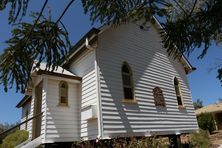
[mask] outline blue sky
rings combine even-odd
[[[217,47],[213,45],[203,60],[197,60],[197,56],[201,53],[201,49],[197,49],[189,58],[190,63],[198,69],[192,73],[188,75],[188,79],[190,83],[191,93],[194,101],[199,98],[203,101],[204,105],[214,103],[219,99],[217,98],[222,98],[222,87],[220,82],[216,78],[216,69],[209,71],[214,67],[220,62],[219,58],[222,53],[221,47]],[[81,5],[79,0],[74,3],[63,18],[62,20],[65,25],[69,31],[69,35],[72,43],[76,43],[80,37],[84,35],[92,26],[88,16],[84,15]],[[16,93],[14,89],[10,90],[9,92],[5,93],[3,88],[4,87],[0,86],[0,123],[6,123],[4,122],[13,123],[19,121],[21,114],[21,110],[14,107],[24,95]],[[3,42],[10,37],[10,33],[11,27],[8,23],[7,19],[8,15],[8,9],[0,13],[0,22],[1,26],[0,31],[0,54],[6,46]],[[52,10],[53,18],[56,19],[60,15],[62,10],[69,1],[69,0],[56,0],[52,1],[49,1],[49,5]],[[43,1],[31,1],[30,5],[29,10],[36,11],[40,11]],[[24,20],[29,20],[28,17],[25,17]],[[44,11],[47,12],[47,10]],[[98,25],[93,26],[99,26]]]

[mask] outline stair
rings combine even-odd
[[[27,140],[24,142],[16,146],[15,148],[33,148],[38,147],[41,143],[42,145],[42,139],[40,135],[39,137],[38,137],[35,139],[31,141],[32,140]]]

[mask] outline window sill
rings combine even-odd
[[[133,104],[137,104],[137,101],[135,99],[133,100],[128,99],[124,99],[123,98],[122,103]]]
[[[166,105],[154,105],[157,107],[166,107]]]
[[[186,109],[186,107],[182,105],[179,105],[178,108],[181,109]]]
[[[69,107],[69,105],[68,104],[60,103],[56,106],[59,107]]]

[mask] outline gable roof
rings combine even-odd
[[[197,69],[191,65],[191,64],[186,57],[182,54],[182,56],[180,60],[181,64],[184,66],[186,73],[189,73]],[[155,23],[153,24],[159,29],[163,29],[162,25],[160,23],[156,17],[154,16],[152,17]],[[175,44],[174,47],[178,50],[179,50]],[[190,71],[189,69],[190,67]]]
[[[52,75],[56,76],[69,78],[72,79],[81,80],[81,77],[78,76],[65,69],[60,66],[59,66],[53,70],[52,71],[52,67],[50,67],[50,68],[46,70],[46,63],[40,63],[40,66],[36,68],[33,68],[32,73],[32,74],[37,73],[39,75],[44,74],[48,75]]]
[[[25,95],[22,99],[16,106],[16,108],[19,108],[26,104],[27,102],[31,101],[31,96]]]
[[[68,55],[66,61],[63,62],[62,66],[64,65],[66,67],[72,62],[74,58],[80,54],[86,49],[87,49],[85,44],[86,38],[89,38],[90,41],[88,42],[91,43],[94,41],[95,41],[96,38],[98,34],[101,30],[93,27],[73,46]]]
[[[103,26],[98,28],[93,28],[89,31],[74,45],[72,49],[69,53],[67,57],[68,57],[66,61],[64,61],[62,65],[66,67],[68,67],[73,60],[82,53],[86,50],[87,50],[87,48],[85,44],[85,42],[87,38],[89,39],[89,43],[91,43],[97,39],[97,35],[105,30],[110,28],[111,25],[107,26],[108,25]],[[186,74],[190,73],[195,70],[196,70],[196,68],[192,66],[186,57],[182,54],[182,56],[180,60],[181,64],[183,65],[186,72]],[[154,24],[155,28],[161,29],[162,27],[157,18],[153,17],[153,19],[155,22]]]
[[[196,115],[200,115],[202,113],[207,113],[205,112],[211,113],[222,112],[222,103],[215,103],[217,104],[212,104],[201,108],[196,110],[195,113],[196,111]]]

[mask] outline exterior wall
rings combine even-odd
[[[46,114],[46,95],[47,87],[47,83],[45,79],[42,79],[42,78],[40,75],[35,82],[37,82],[33,85],[35,86],[32,91],[31,109],[30,114],[30,118],[36,115],[34,115],[35,99],[36,99],[35,92],[35,87],[41,83],[42,83],[42,99],[41,112],[43,112],[42,116],[41,127],[41,134],[42,140],[43,140],[45,132],[45,128]],[[33,136],[33,120],[30,120],[28,123],[29,139],[33,139],[32,134]]]
[[[177,134],[190,132],[197,129],[197,123],[189,88],[185,72],[182,66],[179,62],[168,57],[166,50],[162,48],[161,41],[154,27],[150,25],[149,29],[141,30],[137,24],[128,24],[108,29],[99,35],[98,48],[96,55],[99,68],[102,111],[102,120],[103,138],[115,136],[150,135],[155,134],[161,135],[168,134]],[[123,102],[123,90],[121,72],[121,66],[125,60],[130,65],[133,75],[134,88],[136,103],[132,104]],[[173,80],[175,76],[179,79],[181,87],[185,109],[179,109],[178,107]],[[162,89],[166,105],[166,107],[156,107],[154,103],[154,99],[152,91],[157,86]]]
[[[34,115],[34,105],[35,95],[34,90],[35,90],[33,87],[32,94],[31,107],[30,117],[33,117]],[[29,134],[29,139],[32,139],[32,128],[33,124],[31,119],[28,123],[29,123],[28,126],[29,124],[28,128]]]
[[[96,90],[97,92],[96,84],[96,80],[95,61],[95,51],[93,50],[88,50],[79,58],[74,61],[71,65],[70,67],[70,71],[79,76],[82,77],[81,94],[81,105],[80,111],[81,109],[81,117],[85,108],[89,107],[91,105],[96,105],[97,103],[97,95]],[[85,140],[89,139],[93,139],[97,138],[98,132],[98,122],[97,118],[94,118],[96,119],[86,120],[81,119],[81,138],[85,139]]]
[[[41,132],[42,140],[44,140],[46,132],[46,127],[45,129],[46,125],[46,114],[47,108],[46,104],[47,105],[46,103],[48,86],[48,80],[44,78],[43,77],[42,84],[42,103],[41,112],[43,112],[42,116],[41,127]]]
[[[30,114],[31,116],[31,101],[27,102],[22,108],[22,114],[20,122],[23,122],[31,117]],[[30,124],[29,126],[30,122],[27,123],[23,124],[20,126],[20,130],[25,130],[29,131],[30,129]],[[27,117],[26,114],[26,113],[28,113]]]
[[[68,84],[68,106],[63,106],[59,105],[59,83],[60,81],[58,77],[57,80],[48,79],[47,88],[46,106],[47,106],[46,116],[45,135],[45,139],[44,143],[63,142],[69,142],[77,140],[79,140],[80,135],[79,133],[80,129],[79,124],[80,120],[79,103],[80,105],[79,90],[79,84],[71,83],[67,79],[66,81]]]

